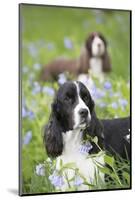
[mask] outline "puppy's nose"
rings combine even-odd
[[[88,110],[86,109],[81,109],[79,112],[80,116],[86,118],[88,115]]]

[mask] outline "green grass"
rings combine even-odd
[[[129,41],[130,35],[130,14],[126,11],[109,11],[101,12],[96,10],[82,9],[75,9],[44,7],[29,6],[21,5],[21,24],[22,46],[22,61],[21,65],[22,75],[22,107],[26,107],[27,111],[32,111],[28,115],[22,118],[22,137],[24,141],[28,131],[31,131],[31,135],[28,144],[22,144],[22,189],[23,193],[43,193],[54,192],[56,191],[48,179],[48,177],[52,172],[46,161],[47,157],[42,140],[42,128],[47,123],[49,116],[53,99],[52,93],[42,91],[43,86],[56,90],[58,89],[58,83],[35,83],[38,79],[42,66],[58,56],[62,55],[73,58],[79,56],[81,47],[89,33],[95,31],[100,31],[105,35],[108,41],[108,46],[112,64],[112,72],[108,77],[106,81],[110,81],[112,86],[108,91],[95,79],[96,87],[105,92],[104,97],[96,99],[96,112],[99,118],[104,118],[123,117],[130,114],[130,87],[128,83],[130,77],[129,73],[130,69],[130,45]],[[91,189],[129,188],[130,184],[130,175],[129,162],[118,158],[117,164],[114,161],[112,166],[108,169],[101,169],[107,174],[108,170],[112,170],[112,176],[108,183],[101,184]],[[46,176],[37,176],[35,172],[36,165],[40,163],[44,163],[45,160],[45,166]],[[64,45],[64,38],[67,37],[73,42],[73,49],[67,49]],[[123,177],[120,183],[117,177],[118,171],[122,169]],[[127,105],[121,107],[120,99],[126,100]],[[115,108],[111,105],[114,103],[118,104]]]

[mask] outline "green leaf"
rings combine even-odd
[[[98,144],[98,137],[96,136],[91,140],[96,144]]]
[[[130,177],[129,173],[128,173],[124,171],[123,173],[123,177],[127,180],[128,184],[130,184]]]
[[[107,155],[106,154],[104,158],[105,162],[106,163],[113,168],[114,164],[114,157],[112,157]]]

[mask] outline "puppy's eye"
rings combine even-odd
[[[67,95],[64,99],[65,102],[72,103],[72,97],[68,96]]]

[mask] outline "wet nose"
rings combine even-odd
[[[86,109],[81,109],[79,112],[80,116],[84,118],[86,118],[88,115],[88,110]]]

